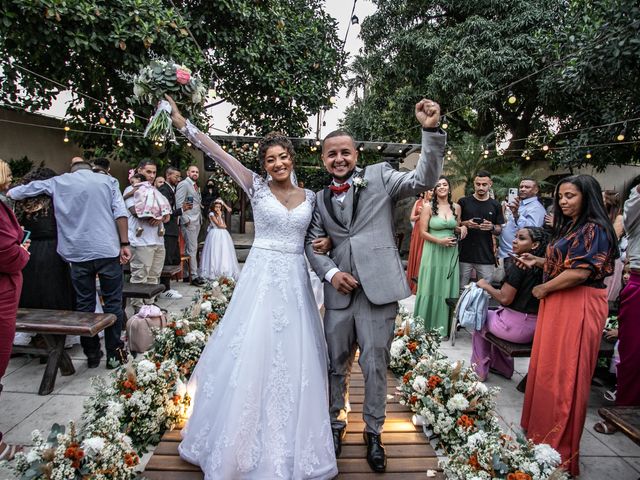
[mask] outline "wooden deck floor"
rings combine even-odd
[[[366,449],[363,438],[364,424],[362,418],[362,404],[364,396],[364,381],[357,362],[353,369],[350,390],[350,401],[352,410],[349,415],[349,422],[341,456],[338,460],[339,474],[337,478],[341,480],[363,480],[372,478],[393,480],[400,479],[405,480],[434,478],[443,480],[444,476],[438,465],[437,458],[421,429],[414,426],[411,422],[412,412],[406,407],[399,404],[394,392],[397,381],[389,371],[388,378],[388,394],[395,396],[387,402],[387,417],[384,429],[383,438],[388,458],[387,472],[383,474],[374,474],[366,462]],[[180,430],[173,430],[165,434],[148,463],[143,475],[150,480],[202,480],[203,475],[199,468],[184,461],[178,455],[177,447],[180,440]],[[436,477],[427,477],[426,470],[437,470]]]

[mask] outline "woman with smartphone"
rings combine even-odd
[[[477,281],[477,286],[483,289],[501,304],[501,308],[488,311],[487,318],[481,331],[472,333],[472,352],[471,361],[476,372],[482,381],[486,380],[489,371],[496,373],[508,379],[512,377],[514,368],[513,358],[500,351],[485,338],[487,332],[513,343],[528,343],[533,340],[537,319],[539,301],[532,293],[533,288],[542,282],[542,269],[538,267],[529,270],[510,263],[506,269],[504,282],[499,290],[484,279]],[[542,227],[526,227],[517,231],[512,244],[513,249],[512,258],[518,258],[520,254],[530,253],[536,256],[543,256],[546,248],[548,235]]]
[[[426,329],[439,328],[446,335],[448,323],[448,308],[444,299],[458,296],[459,288],[458,250],[457,246],[458,238],[463,239],[467,233],[466,227],[460,225],[460,208],[458,204],[452,202],[450,184],[446,177],[441,176],[435,186],[431,202],[426,202],[420,215],[418,226],[421,236],[425,240],[419,272],[416,301],[414,309],[414,315],[423,319]]]
[[[537,443],[548,443],[561,454],[562,460],[572,476],[579,475],[579,457],[580,441],[585,421],[592,377],[596,364],[602,334],[608,313],[607,292],[603,280],[612,274],[617,253],[617,236],[604,208],[600,186],[594,178],[588,175],[577,175],[562,179],[556,188],[554,203],[554,231],[544,256],[537,256],[530,253],[521,254],[515,262],[520,266],[544,268],[543,282],[532,289],[532,294],[541,301],[529,368],[521,424],[530,439]]]
[[[24,240],[25,234],[13,212],[5,203],[0,201],[0,340],[0,381],[8,365],[12,348],[13,339],[15,334],[18,303],[22,286],[22,270],[29,260],[28,246],[29,240]],[[12,175],[8,164],[0,159],[0,192],[5,193],[12,182]],[[2,441],[2,434],[0,431],[0,461],[6,460],[10,461],[22,447],[15,445],[9,445]],[[0,393],[2,388],[0,384]]]

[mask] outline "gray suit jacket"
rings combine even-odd
[[[336,212],[336,203],[328,187],[318,192],[316,205],[306,238],[306,254],[313,268],[323,281],[328,271],[336,267],[355,276],[368,299],[374,304],[381,305],[407,298],[411,294],[395,242],[393,227],[393,211],[396,200],[417,194],[433,187],[442,171],[446,137],[444,133],[423,132],[421,154],[415,171],[402,173],[395,170],[387,163],[376,164],[356,172],[368,182],[365,188],[350,188],[344,201],[344,208],[353,209],[345,214],[344,210]],[[329,309],[343,309],[349,306],[352,296],[340,294],[330,283],[325,281],[324,286],[325,307]],[[315,239],[327,235],[332,239],[333,249],[329,255],[316,255],[310,243]]]
[[[187,211],[183,212],[180,218],[180,224],[188,224],[192,222],[201,223],[202,219],[201,210],[201,194],[195,190],[192,179],[186,178],[177,184],[175,195],[175,199],[176,205],[182,205],[185,201],[187,196],[193,196],[193,208]]]

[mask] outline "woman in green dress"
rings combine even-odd
[[[459,293],[459,274],[457,241],[465,237],[467,233],[466,227],[460,225],[460,208],[458,204],[452,202],[450,184],[446,177],[441,176],[435,186],[432,201],[423,207],[419,222],[420,232],[425,241],[423,250],[418,279],[417,293],[414,311],[414,316],[423,318],[426,329],[440,328],[443,333],[447,331],[448,319],[448,308],[445,302],[445,298],[458,297]]]

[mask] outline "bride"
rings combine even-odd
[[[195,390],[192,414],[183,430],[179,453],[184,460],[200,466],[207,479],[328,479],[338,475],[328,411],[326,346],[304,256],[304,237],[314,209],[315,195],[310,191],[299,188],[291,182],[294,150],[291,142],[284,136],[272,133],[260,142],[259,160],[270,177],[269,181],[249,170],[183,117],[170,97],[173,124],[195,145],[217,161],[247,194],[251,201],[255,225],[255,239],[225,316],[207,344],[189,382],[189,391]]]

